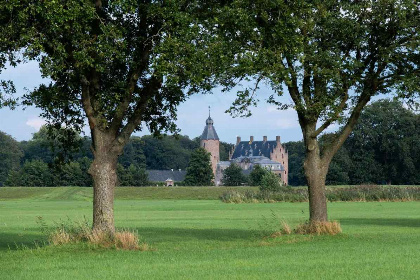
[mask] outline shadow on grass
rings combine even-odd
[[[249,230],[233,229],[214,229],[192,228],[176,228],[154,227],[142,227],[134,229],[138,231],[140,236],[148,239],[152,239],[161,241],[165,240],[169,241],[202,240],[232,241],[239,240],[248,240],[252,239],[255,235],[256,231]]]
[[[254,230],[228,229],[214,229],[192,228],[177,228],[155,227],[142,227],[138,228],[130,228],[130,230],[134,230],[138,232],[139,236],[146,239],[146,241],[161,242],[168,242],[197,241],[219,241],[224,242],[244,240],[252,240],[258,232]],[[11,250],[18,250],[24,248],[36,248],[37,246],[44,247],[46,238],[42,235],[31,234],[21,235],[9,233],[0,233],[0,251]]]
[[[0,233],[0,251],[11,250],[18,250],[24,248],[35,248],[41,246],[41,247],[45,245],[46,240],[45,236],[40,234],[39,235],[35,234],[23,234],[23,235],[12,233]]]
[[[420,227],[420,220],[418,219],[398,219],[382,218],[384,219],[376,218],[348,218],[344,219],[340,219],[340,223],[344,225],[368,225],[387,226],[408,227]]]

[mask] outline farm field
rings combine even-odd
[[[50,227],[61,220],[81,221],[92,218],[91,188],[0,188],[0,279],[280,279],[418,279],[420,252],[420,202],[342,202],[328,203],[330,219],[340,221],[344,233],[336,236],[303,236],[293,235],[276,238],[263,238],[278,228],[280,220],[286,220],[292,227],[305,221],[308,216],[308,203],[226,204],[218,200],[217,188],[209,190],[202,188],[171,190],[152,188],[117,188],[115,206],[116,227],[136,230],[139,234],[153,249],[147,252],[93,249],[81,244],[56,247],[42,245],[46,237],[37,221],[39,216]],[[161,192],[161,199],[154,195],[154,191]],[[42,244],[37,249],[34,243]]]

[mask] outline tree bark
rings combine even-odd
[[[114,209],[113,205],[114,199],[114,190],[118,180],[117,173],[117,169],[118,153],[113,150],[112,142],[110,137],[104,133],[96,131],[93,134],[93,148],[94,159],[89,169],[89,172],[93,179],[93,187],[94,191],[93,204],[93,229],[105,232],[110,235],[115,234],[114,215]]]
[[[328,220],[327,209],[327,202],[325,192],[326,175],[328,170],[328,164],[325,164],[321,158],[320,153],[319,146],[316,138],[310,137],[311,133],[307,134],[305,141],[306,149],[304,165],[305,175],[308,185],[309,200],[310,222],[324,222]],[[311,132],[315,128],[314,124],[312,128],[306,129],[306,132]]]

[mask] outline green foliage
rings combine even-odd
[[[419,153],[420,155],[419,136],[420,116],[414,112],[406,108],[399,101],[383,100],[378,100],[367,106],[363,111],[357,124],[347,140],[333,158],[330,165],[326,180],[326,185],[355,185],[363,183],[391,184],[419,184],[420,180],[418,171],[420,167]],[[304,154],[305,149],[303,141],[297,142],[286,142],[285,146],[289,154],[289,185],[298,186],[306,185],[303,168]],[[336,134],[323,134],[319,141],[321,146],[328,145],[335,140]]]
[[[268,172],[262,176],[261,181],[260,190],[262,191],[275,192],[281,189],[280,179],[279,175],[277,175],[271,172]]]
[[[87,157],[92,158],[92,153],[90,149],[91,142],[88,137],[82,137],[75,131],[62,128],[57,128],[50,126],[42,126],[38,132],[34,133],[31,140],[20,142],[20,146],[24,153],[23,161],[41,160],[49,164],[61,165],[72,160],[77,160],[83,157]]]
[[[229,164],[231,165],[224,170],[223,171],[223,176],[222,181],[223,185],[228,186],[239,186],[247,183],[247,178],[242,172],[242,168],[237,164],[233,162],[233,163]]]
[[[184,182],[186,185],[197,186],[208,186],[212,185],[213,173],[211,164],[210,159],[210,154],[203,148],[198,148],[191,154],[186,176]]]
[[[78,161],[74,162],[74,161],[67,163],[59,167],[59,169],[54,170],[55,177],[54,186],[92,186],[92,181],[91,177],[88,173],[88,169],[92,160],[85,158],[83,158]]]
[[[34,160],[30,161],[26,161],[20,170],[9,173],[9,177],[7,181],[6,180],[6,185],[11,186],[26,186],[33,187],[37,186],[41,187],[50,186],[54,186],[54,176],[50,171],[47,164],[45,162],[38,160]]]
[[[409,103],[417,105],[420,94],[419,56],[420,36],[420,11],[417,4],[411,0],[392,1],[237,1],[229,2],[225,8],[217,10],[216,27],[212,28],[224,46],[226,59],[219,61],[228,69],[219,77],[226,90],[232,89],[244,80],[253,81],[251,86],[241,88],[237,93],[237,98],[228,111],[235,116],[251,116],[251,107],[258,103],[258,90],[260,83],[268,84],[275,92],[266,100],[281,110],[291,108],[296,109],[303,136],[306,160],[305,165],[307,180],[313,201],[310,205],[312,213],[311,219],[327,220],[327,210],[322,190],[325,184],[325,174],[332,159],[352,131],[363,109],[373,96],[384,94],[393,94],[407,99]],[[319,149],[319,137],[332,124],[339,122],[344,123],[344,127],[329,144]],[[278,98],[287,90],[294,104],[287,102],[288,98]],[[343,179],[342,170],[333,170]]]
[[[139,167],[133,164],[131,164],[128,168],[124,168],[123,166],[119,164],[117,168],[118,175],[119,179],[119,185],[122,186],[145,186],[149,185],[148,177],[146,172],[144,168]]]
[[[8,177],[9,172],[17,170],[20,166],[20,161],[23,154],[21,150],[17,141],[7,134],[0,131],[0,186],[4,185]]]
[[[384,100],[380,100],[367,107],[345,145],[351,156],[353,167],[349,170],[349,174],[352,184],[365,183],[408,184],[418,184],[420,181],[420,146],[419,140],[420,136],[420,115],[413,112],[405,108],[402,103],[396,101]]]
[[[305,146],[303,141],[292,141],[284,143],[285,148],[288,152],[289,168],[288,180],[288,184],[292,186],[304,186],[307,184],[305,176],[304,171],[303,165],[305,156]]]
[[[229,154],[232,150],[234,146],[235,145],[226,142],[220,141],[219,143],[220,151],[219,153],[220,157],[220,161],[228,161],[229,159]]]
[[[146,159],[146,165],[148,169],[166,170],[171,169],[186,169],[192,153],[194,149],[196,149],[200,146],[194,141],[190,140],[188,136],[166,136],[159,138],[154,137],[150,135],[148,135],[141,138],[144,143],[143,148],[143,152]]]
[[[249,179],[250,185],[255,186],[259,186],[262,184],[262,180],[263,176],[269,172],[267,169],[263,168],[259,165],[255,165],[257,166],[254,166],[250,174],[249,175]]]

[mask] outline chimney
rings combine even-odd
[[[267,142],[267,136],[263,136],[263,142]]]
[[[254,137],[252,136],[250,136],[250,142],[253,142],[254,141]]]
[[[276,142],[279,143],[280,143],[280,136],[276,136]]]
[[[239,136],[237,136],[237,140],[236,144],[239,144],[241,141],[241,137]]]

